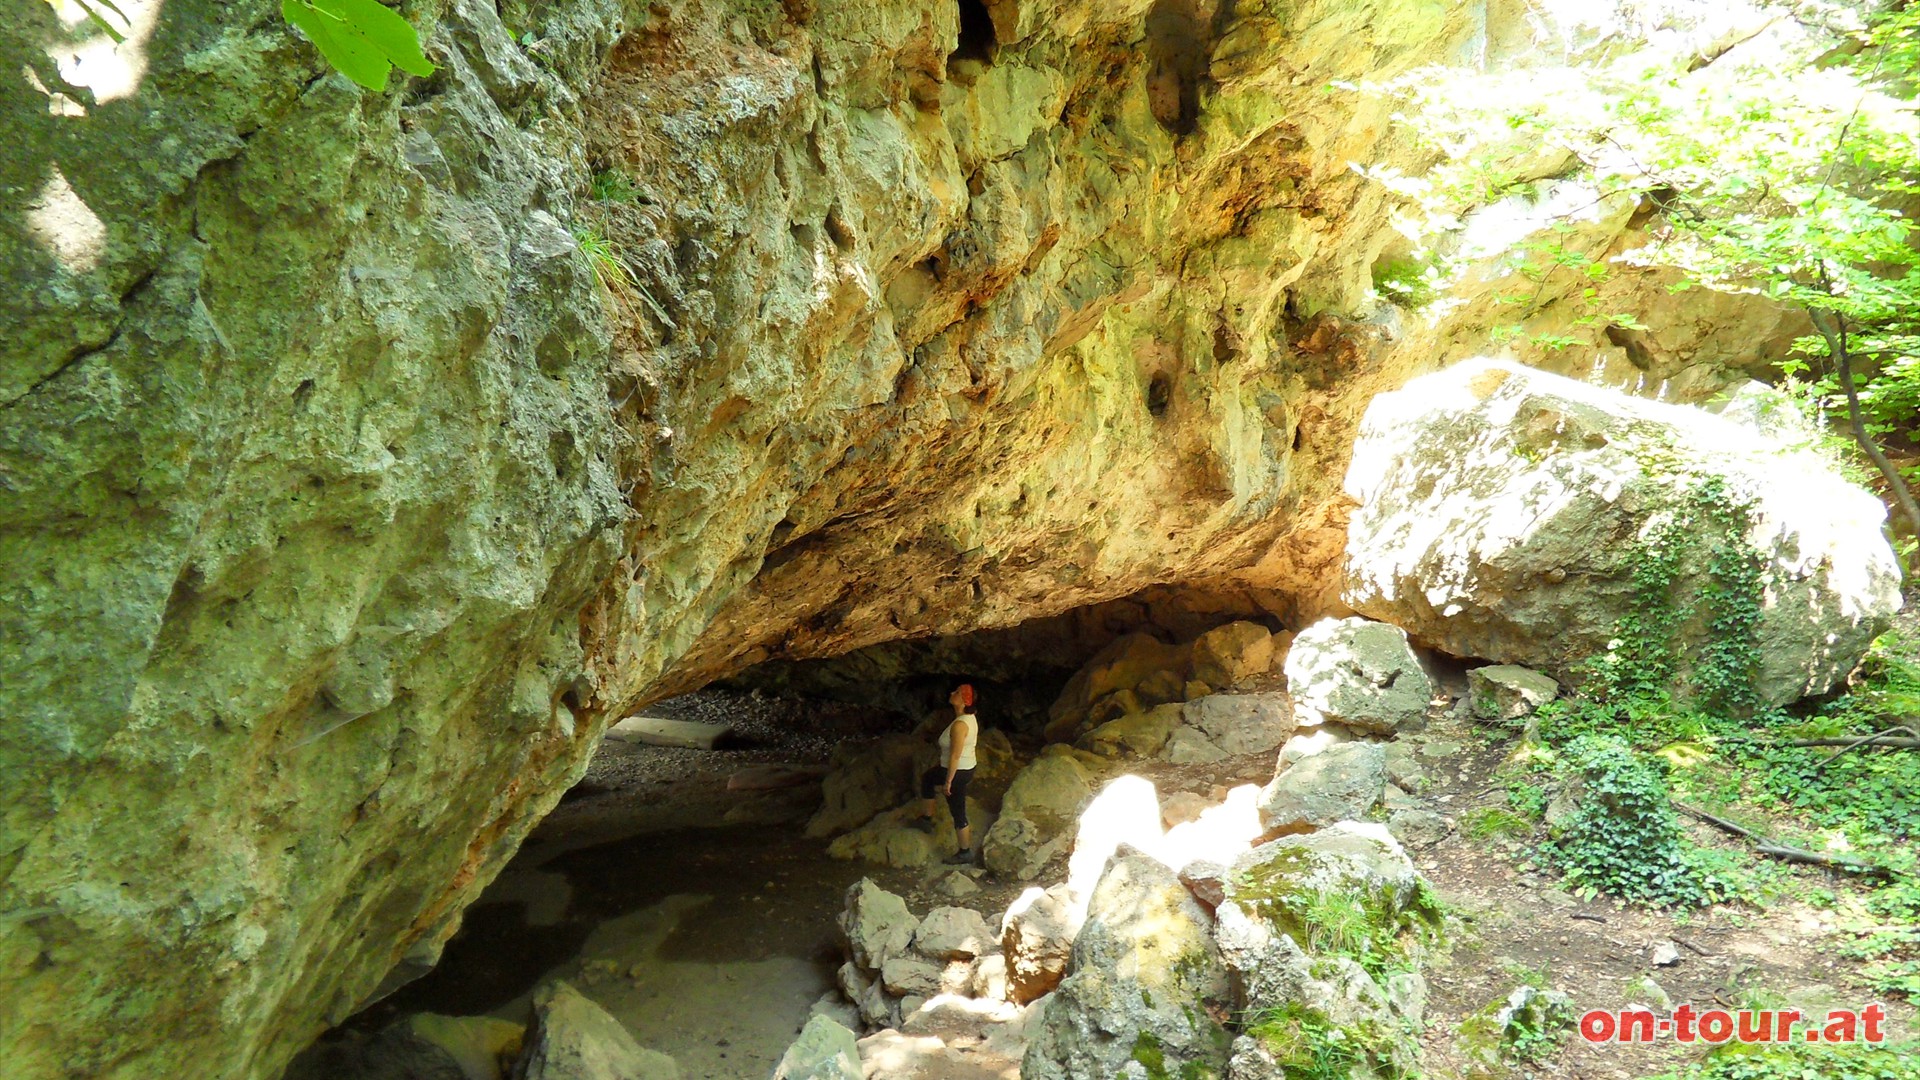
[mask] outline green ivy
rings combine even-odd
[[[1679,499],[1636,541],[1629,553],[1632,591],[1628,611],[1616,628],[1614,647],[1594,664],[1598,695],[1625,708],[1650,706],[1669,710],[1668,694],[1683,674],[1691,681],[1695,703],[1714,712],[1746,715],[1760,704],[1753,683],[1759,661],[1757,633],[1762,611],[1766,557],[1748,542],[1754,511],[1752,498],[1734,494],[1724,477],[1710,473],[1689,478]],[[1680,671],[1678,638],[1689,625],[1703,627],[1705,640],[1685,672]],[[1705,573],[1701,582],[1687,582],[1686,568],[1699,564],[1704,553]],[[1665,458],[1651,453],[1642,464],[1656,471],[1668,467]]]
[[[1691,908],[1722,901],[1735,893],[1734,885],[1708,855],[1692,844],[1683,833],[1668,794],[1664,764],[1659,758],[1639,755],[1621,741],[1599,736],[1583,736],[1566,748],[1567,771],[1584,789],[1580,806],[1540,851],[1543,862],[1562,873],[1572,891],[1590,897],[1602,893],[1653,906]]]

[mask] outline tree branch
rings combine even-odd
[[[1814,325],[1828,345],[1848,407],[1849,428],[1856,442],[1873,462],[1885,480],[1912,536],[1920,537],[1920,509],[1904,479],[1865,428],[1848,350],[1844,317],[1831,310],[1825,310],[1809,305],[1808,312]]]

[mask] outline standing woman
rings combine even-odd
[[[943,790],[957,834],[958,851],[945,861],[950,864],[971,864],[974,860],[966,803],[966,791],[975,767],[979,724],[973,713],[974,687],[964,682],[954,689],[949,699],[956,716],[943,730],[938,742],[942,763],[926,771],[921,778],[922,818],[915,824],[930,832],[936,805],[935,790]]]

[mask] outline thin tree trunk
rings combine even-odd
[[[1809,313],[1816,328],[1825,340],[1836,363],[1839,379],[1847,401],[1849,426],[1855,440],[1879,470],[1887,484],[1911,534],[1920,538],[1920,508],[1902,476],[1865,429],[1857,391],[1854,383],[1851,358],[1847,345],[1845,323],[1834,312],[1810,309]]]

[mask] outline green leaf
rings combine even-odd
[[[302,0],[282,0],[282,13],[289,23],[300,29],[335,68],[359,85],[377,92],[386,90],[390,62],[363,36],[348,32],[337,17],[323,12]]]
[[[117,44],[125,42],[125,36],[108,22],[106,18],[93,6],[93,2],[100,3],[130,25],[130,19],[116,6],[108,0],[75,0],[90,21],[106,34]]]
[[[395,66],[415,75],[430,75],[435,69],[421,50],[417,33],[400,15],[372,0],[282,0],[281,9],[290,24],[299,27],[333,66],[359,85],[377,91],[386,90],[389,68]]]
[[[313,6],[339,19],[345,28],[365,39],[393,65],[414,75],[423,76],[433,73],[435,68],[422,51],[417,32],[401,15],[373,0],[312,0]]]

